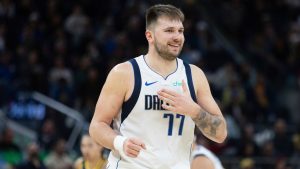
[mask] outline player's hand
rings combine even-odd
[[[133,158],[137,157],[142,149],[144,149],[145,151],[146,147],[145,144],[140,140],[136,138],[128,138],[124,143],[123,147],[124,149],[124,153],[128,156]]]
[[[183,93],[178,93],[175,91],[168,89],[164,88],[158,91],[158,96],[160,100],[163,100],[164,104],[161,106],[165,109],[170,111],[184,115],[188,115],[192,117],[193,117],[197,114],[198,114],[201,109],[201,107],[196,103],[195,103],[190,95],[190,93],[184,80],[182,80],[182,85]]]

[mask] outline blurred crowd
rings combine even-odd
[[[82,112],[87,122],[91,119],[98,96],[107,74],[112,67],[118,63],[147,52],[147,43],[144,36],[145,26],[144,12],[146,8],[155,3],[169,2],[176,5],[182,9],[186,15],[185,28],[186,42],[180,57],[190,63],[198,65],[206,74],[210,83],[212,92],[221,107],[228,124],[228,140],[222,144],[211,143],[209,147],[213,151],[226,162],[226,158],[237,158],[241,159],[239,167],[246,169],[256,168],[273,169],[299,167],[300,149],[300,89],[300,0],[193,0],[171,1],[147,0],[115,0],[105,1],[93,0],[47,0],[43,1],[33,0],[0,0],[0,107],[5,107],[15,98],[18,92],[27,91],[38,91]],[[47,150],[42,159],[50,158],[48,154],[55,150],[55,146],[63,132],[55,127],[57,116],[50,112],[45,118],[39,138],[39,145],[43,150]],[[9,150],[22,151],[13,142],[11,130],[6,128],[1,130],[0,145],[0,152]],[[16,165],[25,159],[23,154],[10,161],[11,164]],[[36,145],[31,145],[28,149],[29,153],[28,157],[36,155]],[[0,167],[5,161],[6,157],[0,153]],[[274,159],[270,163],[266,159]]]

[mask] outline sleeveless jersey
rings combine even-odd
[[[150,68],[145,61],[144,56],[143,55],[131,60],[130,59],[134,72],[134,77],[135,81],[133,93],[132,94],[128,101],[124,102],[121,111],[116,119],[114,119],[114,129],[121,135],[127,137],[133,137],[141,139],[146,145],[146,150],[141,150],[137,158],[132,158],[125,155],[124,152],[111,152],[108,161],[108,169],[115,169],[190,169],[190,165],[191,149],[194,137],[194,129],[195,125],[190,116],[186,116],[168,111],[162,108],[163,101],[158,98],[157,92],[162,88],[168,88],[177,92],[182,92],[182,79],[186,82],[193,100],[196,101],[196,97],[192,79],[190,66],[182,61],[181,59],[177,59],[177,67],[176,71],[172,73],[165,78],[160,75]]]
[[[198,156],[204,156],[211,160],[214,166],[214,169],[224,169],[221,163],[221,162],[218,157],[215,156],[211,151],[200,145],[197,145],[195,149],[192,154],[192,160]]]

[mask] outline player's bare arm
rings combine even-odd
[[[81,165],[83,161],[83,158],[79,158],[75,160],[77,161],[74,162],[73,168],[76,169],[80,169]]]
[[[125,63],[115,66],[110,72],[102,89],[96,105],[94,115],[91,122],[89,131],[92,138],[96,140],[100,144],[109,149],[113,149],[113,139],[117,134],[111,129],[110,125],[114,117],[116,117],[126,96],[126,92],[128,89],[128,85],[124,79],[125,78],[130,76],[128,72],[130,71],[130,64]],[[125,82],[125,84],[120,85],[119,81]]]
[[[114,144],[114,140],[118,134],[110,127],[112,121],[118,114],[124,101],[126,101],[130,96],[132,92],[133,88],[134,79],[132,67],[129,62],[125,62],[117,65],[110,72],[102,89],[96,105],[95,111],[90,126],[89,131],[92,138],[98,143],[111,150],[115,149]],[[125,154],[132,157],[136,157],[143,145],[139,140],[128,138],[124,143],[123,147]]]
[[[193,82],[195,87],[195,91],[197,96],[197,104],[193,101],[187,88],[187,84],[183,80],[183,93],[181,94],[171,90],[167,89],[163,89],[158,92],[159,98],[165,101],[168,105],[164,104],[163,107],[168,110],[178,113],[191,116],[196,125],[202,132],[205,136],[214,141],[220,143],[224,141],[227,135],[227,129],[225,120],[218,106],[212,96],[208,82],[202,70],[195,66],[191,66],[192,70],[193,78]]]
[[[220,143],[224,141],[227,135],[227,127],[226,122],[223,116],[219,107],[215,101],[211,93],[208,81],[203,71],[199,68],[193,65],[191,66],[193,77],[193,81],[196,89],[197,101],[200,108],[199,109],[195,116],[192,117],[195,123],[205,136],[216,142]]]
[[[191,169],[196,169],[200,168],[209,169],[213,169],[215,168],[212,161],[208,158],[205,156],[199,156],[194,159],[193,160],[191,164]]]

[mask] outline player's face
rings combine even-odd
[[[182,22],[179,20],[172,20],[167,17],[160,17],[155,25],[154,30],[153,40],[153,44],[157,53],[162,57],[167,60],[173,60],[177,58],[181,51],[184,43],[184,28]]]
[[[81,146],[80,147],[82,155],[85,160],[90,160],[94,158],[98,158],[100,154],[101,148],[102,147],[97,144],[97,143],[93,141],[91,137],[87,135],[86,135],[82,138],[81,142]]]

